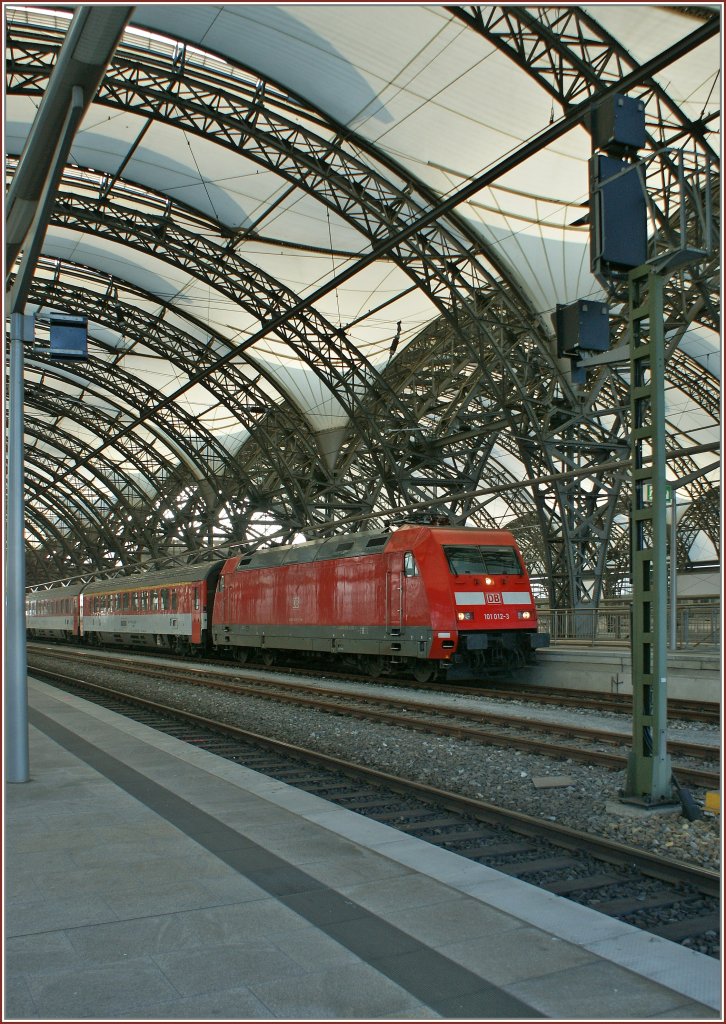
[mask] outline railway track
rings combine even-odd
[[[320,711],[384,723],[418,731],[546,755],[559,759],[601,765],[614,771],[625,767],[631,734],[594,728],[576,723],[565,724],[468,708],[457,710],[449,705],[418,701],[403,697],[346,692],[342,689],[309,685],[236,668],[231,679],[223,678],[219,672],[191,666],[186,662],[177,667],[143,664],[137,659],[114,657],[111,662],[102,655],[85,653],[82,660],[87,667],[98,665],[174,683],[212,688],[221,691],[292,704]],[[719,788],[720,774],[702,763],[718,765],[719,750],[710,745],[670,739],[668,745],[680,783],[714,790]],[[73,655],[62,652],[61,658],[73,663]]]
[[[384,823],[413,836],[631,924],[645,931],[718,957],[720,929],[719,874],[559,825],[323,754],[93,683],[43,671],[42,675],[59,686],[152,727]]]
[[[444,690],[448,692],[503,698],[512,697],[525,702],[604,711],[627,715],[632,715],[632,698],[625,694],[596,692],[588,690],[564,690],[546,687],[525,688],[515,683],[503,684],[488,684],[467,688],[429,684],[418,684],[418,688]],[[668,698],[669,716],[674,719],[712,724],[720,724],[720,704],[679,698]]]
[[[289,671],[301,675],[369,684],[377,681],[421,691],[438,692],[449,694],[488,697],[501,700],[513,699],[519,702],[568,708],[594,710],[632,716],[632,698],[625,694],[595,692],[588,690],[565,690],[549,687],[525,687],[514,681],[500,682],[485,680],[474,686],[441,682],[421,683],[402,677],[386,676],[378,680],[348,672],[331,672],[328,666],[311,668],[300,665],[282,666],[274,663],[263,667],[265,672],[276,673]],[[671,697],[668,701],[669,718],[673,720],[699,722],[716,725],[720,724],[721,709],[719,704]],[[52,650],[54,654],[64,650],[63,646],[28,643],[28,650]],[[99,655],[97,651],[72,648],[75,653],[91,657]],[[153,657],[158,656],[153,647],[143,651],[144,656]],[[176,656],[166,651],[158,654],[166,660]],[[189,664],[188,660],[179,657],[180,664]],[[236,666],[229,662],[231,669]]]

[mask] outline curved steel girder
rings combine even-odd
[[[447,298],[453,301],[456,299],[456,293],[453,300],[451,293],[455,293],[454,280],[461,278],[461,272],[451,259],[439,258],[443,274],[442,290],[447,293]],[[334,207],[359,227],[360,227],[359,219],[351,218],[351,214],[355,208],[352,204],[349,196],[344,192],[340,194],[336,193],[336,197],[339,201]],[[432,266],[424,264],[420,275],[423,282],[426,286],[426,290],[431,294],[431,285],[436,275],[431,273]],[[322,145],[328,157],[334,156],[329,143],[317,138],[311,140],[312,144],[319,149]],[[388,232],[388,225],[391,220],[392,205],[388,202],[385,206],[385,217],[381,223],[384,230]],[[369,225],[369,235],[375,242],[376,232],[370,229],[373,220],[369,215],[366,206],[360,208]],[[387,184],[373,178],[370,170],[365,167],[361,169],[371,180],[375,180],[379,188],[386,188]],[[358,206],[362,190],[359,180],[354,182],[356,186],[354,204]],[[460,262],[465,262],[469,259],[468,255],[462,256],[463,247],[459,245],[457,254]],[[324,184],[328,178],[324,175],[321,179],[318,174],[318,186]],[[416,207],[410,210],[410,216],[417,216],[420,208]],[[273,159],[273,164],[276,170],[280,173],[279,161]],[[407,272],[411,272],[413,263],[409,260],[408,266],[404,266]],[[396,490],[405,489],[400,486],[402,482],[399,478],[396,482]],[[287,171],[292,180],[296,180],[300,176]],[[389,458],[388,462],[395,467],[395,459]],[[361,170],[359,166],[356,170],[359,179]],[[305,162],[305,157],[303,153],[301,161]],[[274,158],[274,146],[271,152]],[[395,199],[400,200],[399,194]],[[299,128],[295,127],[296,134]],[[157,245],[156,238],[153,244]],[[447,306],[444,302],[444,311]],[[381,447],[384,447],[381,440]]]
[[[109,507],[108,493],[99,493],[93,486],[86,486],[81,494],[68,488],[54,489],[52,494],[47,490],[48,478],[52,472],[52,463],[47,459],[47,466],[39,459],[27,467],[25,478],[26,491],[32,499],[28,503],[26,518],[28,523],[50,523],[54,521],[63,524],[62,532],[75,539],[75,548],[87,553],[93,550],[97,544],[103,545],[102,549],[107,554],[97,559],[101,562],[114,554],[121,558],[124,548],[117,526],[115,534],[110,530],[110,518],[103,515],[103,507]],[[97,507],[91,500],[97,496]]]
[[[203,234],[182,229],[172,218],[172,213],[179,213],[170,205],[161,227],[150,221],[148,213],[140,209],[141,197],[132,213],[126,207],[115,206],[107,199],[100,205],[83,195],[69,193],[64,183],[51,214],[51,223],[108,239],[145,253],[186,271],[232,299],[264,323],[283,314],[300,300],[250,264],[211,240],[212,223],[208,222]],[[376,383],[369,377],[365,359],[349,344],[337,345],[333,337],[321,335],[314,311],[302,311],[281,324],[275,331],[301,359],[309,365],[341,403],[361,434],[369,438],[380,460],[387,450],[375,417],[365,415],[366,406],[361,400]],[[386,472],[396,474],[396,462],[390,459]],[[246,350],[243,343],[233,348],[241,354]]]
[[[527,7],[500,6],[492,7],[460,6],[446,9],[481,34],[507,55],[568,111],[586,96],[596,94],[605,85],[617,82],[638,66],[626,49],[582,8],[558,6],[537,8],[536,18]],[[652,79],[642,85],[658,100],[658,110],[667,109],[673,118],[660,117],[656,125],[660,146],[668,146],[686,134],[717,164],[720,157],[706,140],[703,122],[693,122],[658,83]]]
[[[592,463],[592,472],[587,478],[579,477],[570,485],[562,484],[544,489],[548,496],[542,513],[546,523],[540,534],[546,544],[539,561],[546,562],[552,554],[554,537],[560,537],[560,553],[551,566],[553,578],[566,582],[572,570],[558,569],[558,562],[578,553],[584,570],[599,580],[604,575],[607,556],[607,539],[618,511],[627,511],[621,491],[626,480],[626,470],[600,472],[596,460],[611,459],[618,449],[616,438],[625,436],[624,422],[628,407],[628,390],[620,377],[613,377],[603,393],[603,409],[587,421],[578,422],[576,412],[553,404],[547,426],[552,439],[559,434],[559,446],[566,457],[569,442],[573,456],[563,459],[562,469],[581,469],[583,452]],[[480,387],[476,367],[470,365],[445,326],[442,330],[431,324],[389,367],[387,371],[395,387],[405,396],[409,380],[418,389],[411,403],[426,424],[425,440],[429,448],[438,446],[439,458],[451,451],[459,441],[467,442],[472,434],[485,436],[502,426],[501,410]],[[571,543],[561,543],[568,532],[558,508],[573,508],[571,489],[582,491],[584,487],[591,488],[589,495],[581,494],[579,522],[571,524],[569,534]],[[672,426],[669,449],[671,467],[682,476],[690,475],[696,467],[692,460],[681,454],[673,438],[677,431]],[[519,506],[507,496],[519,523],[527,513],[527,505]],[[519,456],[516,447],[500,434],[498,440],[511,454]],[[703,484],[695,478],[690,485],[692,494]],[[685,366],[692,361],[678,352],[678,360]],[[556,491],[558,502],[551,500]]]
[[[149,487],[138,488],[135,481],[121,470],[115,462],[103,458],[93,449],[79,445],[78,439],[64,433],[57,427],[51,431],[45,426],[42,439],[47,442],[48,434],[60,439],[54,444],[59,452],[81,448],[81,462],[103,482],[103,487],[77,474],[76,466],[69,494],[77,496],[80,514],[89,515],[89,506],[80,504],[82,495],[93,488],[96,496],[93,506],[101,505],[109,516],[124,524],[133,520],[133,533],[143,539],[143,545],[155,555],[159,554],[170,532],[163,521],[178,511],[178,494],[185,489],[191,490],[202,509],[200,517],[206,523],[211,516],[223,514],[225,502],[216,503],[216,488],[211,486],[206,495],[192,466],[186,465],[186,472],[173,462],[160,463],[164,476],[160,484],[156,476],[148,476],[148,460],[139,463],[137,446],[119,446],[125,458],[136,461],[137,467],[153,485],[157,497],[149,497]],[[76,403],[66,405],[60,393],[51,391],[40,405],[45,410],[52,409],[55,415],[74,418],[92,432],[97,431],[100,437],[110,432],[108,424],[99,431],[98,417],[105,415],[89,407],[84,416],[78,414]],[[98,388],[98,382],[89,378],[85,383],[85,389],[91,393],[95,390],[109,405],[116,396],[110,396],[105,380]],[[50,471],[54,494],[60,483],[55,459]],[[65,376],[58,368],[44,367],[44,379],[53,374]],[[34,453],[29,462],[48,459],[46,453]],[[66,518],[72,518],[71,498],[66,508]],[[108,500],[108,490],[115,495],[115,508]],[[184,417],[191,430],[194,420]],[[165,428],[164,439],[168,445],[169,431]],[[199,546],[201,540],[196,536],[194,546]],[[114,417],[106,414],[109,425]],[[114,485],[114,479],[120,480],[120,485]],[[139,384],[131,384],[139,392]],[[37,388],[33,398],[39,399]],[[134,539],[134,547],[138,547],[139,541]]]
[[[26,520],[25,532],[31,543],[26,543],[26,583],[30,586],[51,581],[58,581],[66,578],[68,565],[72,560],[73,549],[66,538],[50,524],[44,523],[45,529],[41,531],[33,521]]]
[[[253,78],[255,88],[209,67],[195,67],[196,54],[188,53],[183,75],[166,54],[144,52],[140,63],[128,39],[119,49],[97,101],[127,110],[194,132],[238,152],[301,187],[357,228],[374,245],[415,221],[437,198],[372,146],[318,114],[314,115],[287,97],[265,93],[265,107],[260,100],[257,75]],[[504,321],[516,318],[519,329],[537,333],[539,326],[516,292],[480,263],[482,253],[496,267],[496,255],[464,225],[449,217],[446,222],[430,226],[391,254],[424,291],[436,296],[444,314],[456,308],[465,295],[495,289],[505,310]],[[29,74],[35,84],[38,77],[20,65],[21,56],[14,62],[8,91],[22,90],[23,77]],[[356,155],[363,150],[392,176],[387,178]],[[24,58],[38,70],[38,38],[34,50]],[[303,122],[325,127],[330,137],[321,137]],[[277,111],[293,107],[298,120],[291,121]],[[558,371],[543,349],[539,354],[554,375]],[[489,342],[497,344],[493,331]],[[242,69],[232,69],[241,78]],[[153,73],[145,65],[153,62]]]
[[[191,54],[185,63],[184,78],[180,76],[179,69],[168,63],[168,55],[153,54],[154,74],[149,74],[130,59],[125,72],[114,70],[116,77],[106,82],[107,102],[114,102],[114,92],[136,100],[137,107],[150,116],[159,116],[172,123],[186,123],[187,130],[203,130],[225,144],[244,149],[247,155],[306,187],[341,213],[350,212],[350,205],[365,195],[369,201],[372,176],[370,169],[363,165],[351,168],[347,176],[356,187],[353,192],[340,198],[325,190],[326,180],[317,181],[318,187],[307,183],[311,165],[314,173],[328,158],[342,160],[342,153],[333,151],[334,142],[318,139],[316,145],[306,138],[307,164],[304,152],[300,152],[295,175],[285,171],[280,164],[289,157],[282,142],[286,125],[273,125],[269,110],[269,95],[265,96],[268,109],[261,106],[258,78],[254,78],[254,85],[227,81],[227,91],[220,93],[220,81],[206,69],[197,70],[199,81],[193,79]],[[280,156],[276,161],[271,153],[251,152],[249,142],[253,132],[258,134],[261,121],[266,118],[270,121],[270,126],[281,130]],[[382,194],[387,201],[378,203],[380,210],[391,216],[407,203],[407,192],[411,191],[414,183],[408,178],[403,191],[384,187]],[[34,82],[38,82],[37,47],[33,54],[25,57],[27,62],[35,65],[35,73],[22,66],[22,57],[12,65],[20,83],[29,76]],[[371,208],[367,206],[359,215],[358,227],[364,221],[369,221],[368,236],[377,238],[375,224],[371,230]],[[302,130],[299,124],[287,124],[291,143],[300,144]],[[151,97],[160,77],[168,76],[168,88],[162,90],[156,103]],[[185,122],[182,93],[185,87],[191,96],[188,118]],[[326,182],[338,181],[342,171],[331,165]],[[281,107],[292,107],[301,112],[289,98],[277,95],[276,99]],[[370,147],[366,147],[381,164],[390,167],[390,161],[386,161]],[[387,230],[385,216],[380,219],[378,232]],[[144,109],[144,86],[152,89]],[[445,275],[444,288],[451,288],[451,280]],[[145,52],[144,59],[152,62],[152,56]],[[240,122],[239,129],[234,129],[234,118]],[[200,106],[199,98],[202,94],[205,100]],[[359,149],[366,146],[355,140]],[[360,182],[365,178],[365,188]]]
[[[187,439],[182,431],[185,423],[192,429],[195,421],[184,414],[179,415],[176,423],[172,414],[166,425],[152,424],[148,433],[161,440],[176,456],[179,462],[161,455],[147,440],[139,440],[135,434],[116,429],[118,417],[125,414],[129,405],[127,395],[131,394],[131,404],[144,400],[154,393],[139,380],[117,369],[116,374],[109,374],[108,368],[90,359],[85,365],[84,374],[43,363],[38,364],[42,375],[44,391],[41,396],[36,385],[34,400],[44,409],[63,409],[63,415],[81,424],[101,441],[109,434],[115,432],[114,444],[125,460],[134,466],[147,485],[139,491],[148,502],[150,493],[163,494],[168,488],[168,482],[185,469],[196,482],[207,500],[214,498],[215,489],[188,454],[183,454]],[[82,458],[77,457],[78,446],[71,444],[67,450],[66,463],[71,452],[73,465],[55,465],[54,483],[65,477],[80,479],[80,468],[85,468],[88,472],[98,474],[95,464],[99,452],[94,448]],[[107,411],[89,404],[87,409],[73,401],[65,401],[62,392],[48,393],[47,378],[54,378],[73,384],[109,406]],[[31,462],[36,454],[31,448],[25,458]],[[121,389],[125,383],[129,391],[125,394]]]
[[[147,495],[129,475],[109,460],[89,478],[83,475],[58,480],[56,452],[63,453],[73,446],[82,450],[85,446],[78,438],[56,427],[51,430],[44,423],[41,428],[43,438],[52,450],[45,452],[36,449],[26,463],[26,477],[35,476],[41,484],[27,504],[27,515],[32,518],[37,503],[51,508],[66,524],[89,548],[96,544],[96,559],[101,565],[105,560],[102,551],[122,551],[127,547],[126,534],[131,531],[139,544],[139,537],[150,547],[154,546],[154,534],[149,534],[141,521],[147,509]],[[113,524],[114,534],[110,531],[109,524]],[[97,547],[102,541],[104,548]],[[32,417],[29,421],[35,427]]]
[[[721,533],[720,529],[721,513],[721,494],[720,487],[715,487],[691,500],[691,504],[684,514],[678,525],[678,549],[679,565],[690,560],[690,549],[701,531],[708,539],[713,546],[716,556],[720,562],[721,554]]]
[[[97,435],[102,442],[110,435],[115,435],[114,443],[123,450],[123,442],[131,435],[127,428],[119,425],[119,420],[128,416],[134,416],[157,399],[158,392],[139,377],[126,371],[121,365],[110,366],[92,357],[82,364],[82,370],[35,359],[28,365],[36,365],[45,378],[55,378],[73,385],[114,407],[117,412],[108,414],[104,432]],[[172,452],[198,482],[207,501],[214,502],[216,476],[211,468],[213,459],[225,463],[230,457],[209,432],[200,427],[196,419],[172,402],[164,408],[164,421],[151,418],[145,422],[149,434]],[[159,473],[167,475],[172,462],[160,458],[152,442],[141,446],[147,457],[147,465],[158,464],[160,468],[149,476],[149,483],[158,481]],[[89,467],[93,459],[92,455],[81,460],[74,456],[74,472],[82,465]],[[74,416],[72,405],[67,415]],[[91,407],[91,414],[97,413],[97,408]]]
[[[402,266],[416,279],[450,316],[456,326],[457,301],[461,301],[462,288],[466,291],[477,293],[477,283],[481,281],[482,275],[486,278],[487,284],[491,285],[494,279],[485,274],[482,267],[477,267],[477,272],[465,277],[461,270],[471,271],[471,261],[468,256],[462,256],[460,246],[457,253],[458,260],[450,258],[452,254],[443,246],[446,257],[442,262],[442,251],[431,253],[432,246],[431,239],[435,232],[430,231],[419,233],[416,243],[423,243],[428,259],[420,259],[416,244],[412,244],[404,251],[401,247],[396,253]],[[409,212],[408,222],[416,218],[406,195],[399,190],[398,195],[389,186],[388,190],[395,202],[377,206],[371,200],[370,183],[373,179],[369,169],[363,165],[357,177],[349,176],[358,186],[358,194],[350,190],[342,192],[343,199],[360,207],[360,198],[365,193],[365,205],[361,209],[358,221],[352,220],[360,228],[368,233],[369,237],[376,238],[376,230],[384,238],[388,231],[387,218],[379,216],[377,226],[373,216],[383,208],[398,215],[398,224],[405,224],[405,219],[401,217],[401,211],[405,205]],[[339,212],[349,212],[342,203],[337,203],[337,196],[330,186],[331,180],[337,185],[339,180],[331,178],[330,172],[334,170],[335,161],[342,162],[343,158],[341,152],[333,149],[330,144],[322,140],[316,151],[314,146],[308,151],[312,157],[299,160],[297,166],[302,171],[306,171],[310,182],[306,178],[306,186]],[[242,122],[242,133],[235,135],[234,130],[218,115],[219,97],[215,94],[215,104],[209,103],[210,87],[208,80],[205,84],[206,89],[204,111],[197,111],[197,118],[205,121],[205,130],[215,129],[228,145],[236,146],[241,143],[244,147],[246,154],[264,164],[267,154],[262,152],[260,148],[253,153],[249,141],[252,136],[250,128],[257,129],[259,125],[259,120],[254,124]],[[532,411],[537,411],[527,391],[528,381],[521,382],[514,381],[519,384],[520,396],[526,406],[529,402],[530,421],[536,426],[537,416],[531,416]],[[280,159],[275,163],[272,159],[266,164],[294,180],[293,170],[281,170],[281,166],[290,154],[285,152],[284,147],[280,146]],[[519,328],[531,336],[536,330],[536,325],[527,322],[527,317],[521,318],[514,316]],[[531,367],[536,362],[541,361],[542,351],[538,345],[531,345],[527,366]],[[325,166],[329,159],[331,164],[326,177],[316,179],[320,167]],[[295,140],[299,145],[300,135],[300,126],[291,126],[289,130],[295,132]],[[538,373],[532,374],[532,378],[541,383],[542,375],[540,365]],[[150,103],[146,112],[152,114],[160,108]],[[135,88],[138,96],[144,91],[135,85],[131,86],[127,82],[124,88]],[[174,104],[177,120],[180,114],[179,104],[175,96]],[[490,343],[498,341],[491,330],[487,339]],[[143,68],[136,69],[140,77],[144,77],[146,73]],[[120,79],[112,83],[120,89],[123,84]],[[221,105],[229,107],[228,101],[229,97],[225,96]],[[269,141],[259,136],[254,140],[260,146],[261,141]],[[506,358],[501,360],[505,370],[509,370]],[[511,316],[514,312],[511,305],[507,304],[507,311]],[[369,191],[365,192],[360,180],[364,180]],[[552,377],[557,377],[549,364],[548,369]],[[499,355],[507,356],[507,352],[503,347]],[[136,109],[143,109],[143,102],[136,105]],[[458,240],[464,236],[459,228]],[[551,396],[544,394],[545,402]],[[381,186],[381,182],[375,181],[376,186]],[[269,111],[265,110],[263,115],[268,116]],[[496,287],[500,287],[499,282],[494,282]],[[168,108],[164,112],[168,117]],[[437,236],[437,242],[440,237],[440,232]],[[500,315],[498,319],[506,319]],[[498,292],[500,298],[503,292]]]
[[[102,493],[105,485],[115,494],[118,500],[128,504],[129,510],[147,500],[148,492],[153,482],[148,473],[148,461],[137,459],[138,445],[121,449],[125,458],[138,474],[138,480],[110,457],[96,455],[95,449],[57,426],[51,428],[47,425],[38,431],[38,437],[43,441],[50,437],[57,436],[61,439],[56,445],[58,453],[65,455],[73,450],[87,454],[89,461],[96,456],[103,468],[102,472],[88,470],[88,476],[74,471],[58,473],[59,459],[55,455],[48,482],[58,486],[70,480],[72,488],[82,493],[85,486],[95,479],[99,482],[92,485]],[[34,397],[26,405],[38,408],[42,413],[71,420],[81,425],[94,436],[102,437],[104,416],[98,411],[80,410],[77,404],[68,403],[60,392],[46,389],[40,394],[36,384]],[[29,448],[26,458],[28,464],[44,462],[46,457],[42,450]],[[169,475],[177,468],[168,462],[166,468]],[[142,485],[141,481],[146,481],[146,486]]]
[[[145,251],[192,273],[201,280],[232,298],[262,323],[274,319],[301,303],[301,297],[268,273],[243,258],[230,244],[230,231],[218,222],[149,188],[86,170],[65,169],[54,213],[62,224],[64,216],[79,216],[83,229],[106,233],[123,244],[137,244]],[[344,331],[329,322],[312,306],[291,319],[276,331],[326,384],[353,417],[359,409],[359,396],[376,387],[386,392],[386,400],[394,406],[398,404],[397,396],[385,388],[378,373],[346,336]],[[231,346],[242,355],[247,346],[243,343]],[[73,209],[66,211],[68,201]]]
[[[438,487],[444,487],[455,496],[450,513],[456,520],[477,513],[489,516],[482,507],[490,498],[476,498],[462,492],[514,480],[513,476],[491,456],[495,443],[520,459],[519,442],[507,431],[518,411],[514,408],[508,421],[500,403],[493,401],[484,389],[480,364],[474,362],[468,351],[462,351],[453,338],[438,338],[427,328],[388,369],[389,378],[401,395],[405,395],[416,413],[418,424],[415,434],[402,431],[408,438],[400,457],[410,472],[423,473],[439,479]],[[515,492],[502,495],[514,514],[519,516],[531,507],[531,501],[524,490],[521,495]]]
[[[40,305],[84,314],[94,321],[133,338],[189,376],[205,365],[213,365],[220,349],[229,347],[229,343],[196,318],[114,277],[67,262],[43,258],[39,263],[39,269],[49,274],[47,279],[35,275],[31,295]],[[255,378],[245,375],[244,368],[228,364],[222,371],[210,371],[205,380],[223,404],[252,435],[259,437],[262,448],[286,485],[292,490],[313,464],[322,465],[316,439],[310,434],[308,423],[288,397],[282,405],[271,405],[269,396],[258,382],[265,379],[284,397],[284,392],[263,369],[246,357]],[[160,312],[148,312],[149,306]],[[184,331],[179,323],[189,326]]]
[[[161,557],[167,547],[182,535],[192,549],[207,545],[209,529],[220,534],[219,519],[236,516],[237,500],[229,493],[210,505],[189,467],[181,475],[175,463],[167,463],[163,482],[154,481],[156,497],[150,496],[148,487],[138,488],[134,479],[123,472],[113,460],[104,458],[94,449],[79,443],[78,439],[61,431],[57,426],[51,429],[43,425],[41,437],[47,442],[49,434],[56,438],[55,447],[59,453],[72,450],[80,454],[79,463],[89,466],[103,486],[77,474],[77,466],[66,484],[65,518],[71,521],[74,495],[80,506],[76,515],[87,520],[93,508],[101,504],[107,513],[102,522],[109,518],[122,524],[121,545],[136,552],[142,546],[155,557]],[[37,387],[34,396],[41,408],[58,416],[73,417],[91,431],[97,431],[99,436],[107,435],[112,417],[107,415],[108,424],[100,428],[97,416],[90,407],[80,416],[74,403],[67,405],[59,392],[49,391],[45,399],[37,394]],[[285,498],[257,485],[256,490],[261,496],[261,502],[284,521],[291,517],[285,506]],[[56,494],[58,485],[57,459],[34,452],[28,463],[32,465],[42,459],[49,465],[44,496],[48,494],[48,483],[54,479],[52,493]],[[134,460],[138,453],[135,446],[127,447],[120,446],[126,459]],[[193,515],[202,526],[198,531],[188,529]],[[236,458],[232,468],[238,479],[244,476]],[[180,505],[179,494],[189,493],[187,505]],[[90,540],[87,528],[80,524],[80,535]],[[104,560],[97,548],[96,563],[102,568]],[[82,495],[93,492],[90,504],[82,501]],[[101,387],[100,393],[105,400],[111,402],[108,393]],[[95,381],[86,381],[86,389],[92,392]],[[132,535],[132,541],[122,539],[124,530]],[[115,496],[116,506],[108,501],[109,491]],[[146,463],[140,465],[137,459],[137,467],[141,472],[147,469]],[[270,477],[269,469],[263,469],[263,477]],[[44,367],[45,378],[49,376],[48,368]],[[103,543],[110,547],[108,536]]]
[[[587,96],[597,97],[603,86],[617,82],[638,66],[627,51],[588,14],[578,6],[537,8],[537,18],[525,7],[477,7],[448,7],[453,14],[503,52],[561,104],[566,112]],[[652,178],[665,174],[671,181],[665,188],[663,210],[655,197],[662,190],[652,181],[651,204],[663,229],[675,239],[667,209],[672,206],[673,193],[689,187],[687,182],[680,182],[679,168],[669,155],[669,150],[677,143],[689,171],[705,160],[718,169],[719,156],[706,139],[705,123],[691,121],[660,85],[650,78],[628,92],[646,102],[650,148],[662,154],[660,162],[652,168]],[[704,316],[716,308],[717,285],[709,289],[707,280],[700,280],[699,287],[708,298],[704,308]],[[694,145],[694,153],[684,151],[682,141],[685,135]],[[718,330],[718,313],[714,320],[710,317],[705,321]],[[719,236],[717,219],[713,231],[714,240]],[[715,257],[708,261],[713,269],[718,265]],[[714,216],[718,219],[718,202],[714,203]]]
[[[33,493],[34,501],[27,503],[27,522],[45,522],[50,525],[55,520],[63,523],[66,532],[74,537],[79,545],[89,540],[89,529],[103,537],[108,551],[119,553],[122,549],[117,535],[109,530],[110,513],[116,511],[109,499],[109,490],[113,494],[112,488],[100,488],[94,480],[84,481],[81,489],[65,484],[50,491],[55,464],[53,453],[49,451],[26,466],[25,478],[28,491]],[[53,441],[49,448],[61,450],[74,439],[65,432],[56,428],[52,432]],[[38,424],[31,416],[28,420],[28,432],[31,436],[35,433],[47,434],[47,424]],[[121,509],[125,504],[123,497],[116,494]],[[54,526],[54,533],[58,534],[58,528]]]

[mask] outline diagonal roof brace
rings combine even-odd
[[[77,118],[78,123],[95,96],[114,51],[133,12],[133,6],[91,5],[79,7],[75,13],[35,119],[6,198],[6,289],[11,271],[35,218],[40,198],[51,174],[58,129],[72,105],[74,89],[82,90],[82,105]],[[59,162],[62,169],[73,137],[72,133],[67,141],[67,148]]]

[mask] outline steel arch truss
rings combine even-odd
[[[267,450],[272,412],[250,425],[250,439],[237,454],[241,486],[249,500],[226,535],[254,541],[254,524],[262,519],[284,540],[297,530],[319,530],[362,521],[361,513],[382,521],[397,510],[443,504],[452,520],[488,522],[492,493],[505,495],[509,514],[527,530],[529,547],[551,582],[551,602],[568,605],[598,598],[627,471],[615,464],[627,436],[622,381],[615,371],[600,371],[591,395],[576,396],[550,355],[550,338],[514,282],[507,280],[496,256],[452,214],[402,239],[388,254],[428,298],[440,317],[381,374],[375,373],[341,331],[324,322],[315,309],[240,257],[244,236],[225,238],[223,227],[129,182],[76,172],[69,176],[54,212],[54,222],[121,242],[187,269],[274,326],[341,401],[350,421],[333,468],[317,451],[308,429],[297,449],[287,433],[282,449]],[[257,77],[216,60],[211,68],[196,50],[136,47],[128,36],[106,77],[97,101],[213,139],[309,193],[357,230],[369,255],[436,205],[436,197],[372,147]],[[520,7],[491,10],[486,30],[567,107],[581,90],[592,90],[598,74],[615,79],[628,68],[626,55],[577,9],[540,9],[537,22]],[[9,25],[8,93],[40,94],[60,44],[60,34],[31,26]],[[682,291],[670,303],[667,315],[675,333],[694,319],[713,324],[717,308],[708,275],[701,275],[684,305]],[[666,128],[660,139],[686,133],[696,149],[705,145],[703,134],[684,120],[657,88],[649,105]],[[679,353],[673,380],[700,404],[713,398],[711,384],[690,385]],[[503,468],[498,450],[517,460],[529,482],[516,488],[518,473]],[[232,358],[228,349],[214,383],[223,391]],[[199,531],[173,538],[175,544],[199,542]],[[567,27],[555,20],[566,10],[577,12]],[[267,470],[275,474],[273,487],[258,484]],[[79,308],[60,294],[59,308]],[[557,36],[548,58],[542,44]],[[207,353],[205,376],[216,373]]]

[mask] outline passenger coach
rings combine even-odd
[[[70,641],[80,641],[80,604],[83,584],[51,588],[44,590],[31,591],[26,596],[26,626],[29,636],[36,639],[52,639]]]
[[[200,653],[206,649],[217,580],[223,562],[217,562],[90,583],[83,589],[81,622],[83,635],[89,643],[152,646],[174,650],[180,653]]]

